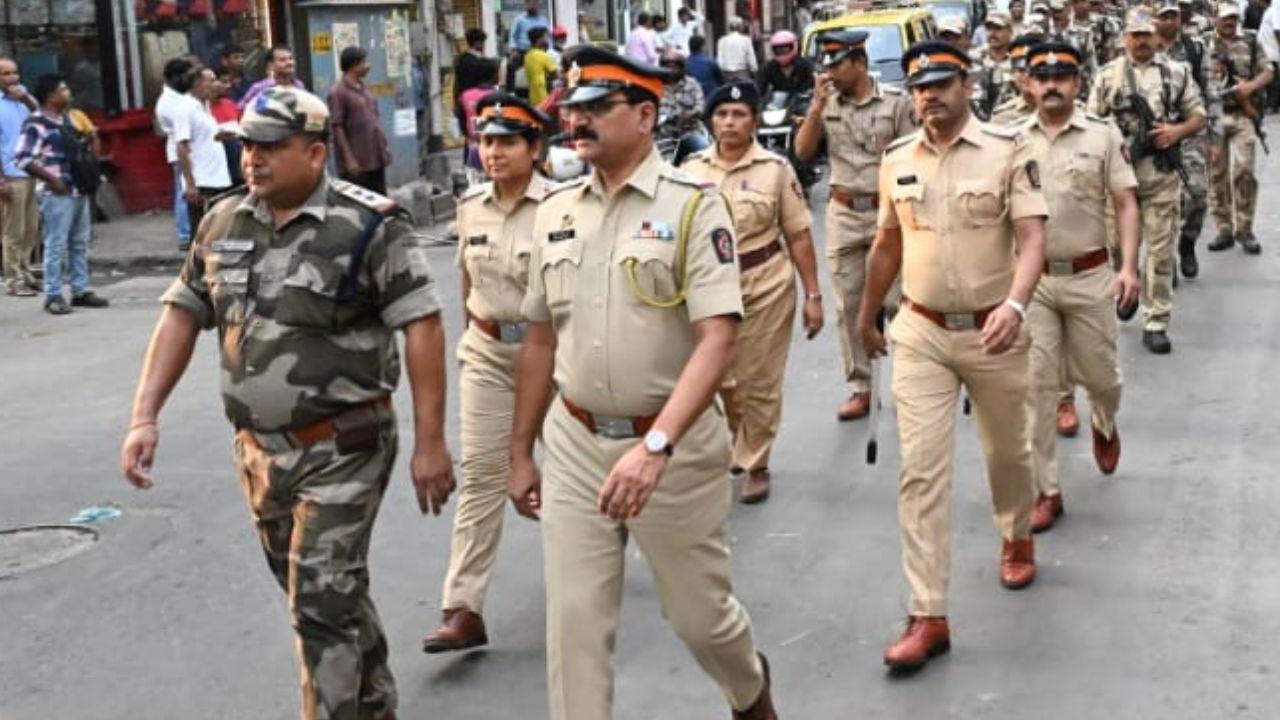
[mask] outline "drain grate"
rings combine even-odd
[[[37,525],[0,530],[0,579],[10,578],[26,572],[60,563],[93,547],[99,537],[94,529],[77,525]]]

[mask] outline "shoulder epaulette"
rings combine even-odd
[[[331,180],[331,187],[340,195],[382,215],[389,216],[397,212],[400,208],[397,202],[390,198],[344,180]]]
[[[558,183],[549,189],[544,199],[549,198],[569,189],[583,187],[587,180],[587,176],[580,176],[580,177]]]
[[[682,184],[702,187],[705,183],[702,179],[694,176],[686,171],[673,167],[668,168],[661,174],[666,178]]]
[[[226,200],[234,198],[242,199],[249,194],[249,188],[242,184],[213,196],[209,199],[208,204],[210,208]]]
[[[890,142],[883,151],[886,155],[906,145],[910,142],[918,138],[922,131],[919,129],[911,133],[899,137]]]
[[[488,186],[488,183],[483,183],[467,188],[458,199],[459,204],[464,203],[475,198],[482,196]]]
[[[1083,116],[1088,120],[1099,123],[1108,125],[1111,123],[1108,119],[1090,112],[1086,111]]]
[[[888,94],[895,95],[905,95],[903,89],[897,86],[891,85],[882,85],[881,87],[882,91]]]
[[[1016,147],[1020,147],[1028,142],[1027,136],[1023,129],[1016,124],[1005,126],[999,126],[988,124],[983,124],[980,129],[985,133],[989,135],[1013,142]]]
[[[707,149],[700,150],[690,154],[686,157],[682,166],[690,160],[708,160],[711,148],[705,148]]]

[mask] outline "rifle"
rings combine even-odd
[[[1145,157],[1153,157],[1156,169],[1164,172],[1175,171],[1185,184],[1190,184],[1190,179],[1184,164],[1180,145],[1175,145],[1162,149],[1155,147],[1150,140],[1150,133],[1159,121],[1145,97],[1135,91],[1128,94],[1130,105],[1139,119],[1141,127],[1131,140],[1129,148],[1132,162],[1136,162]]]
[[[1269,155],[1269,148],[1267,142],[1261,114],[1249,95],[1240,92],[1239,83],[1231,82],[1230,86],[1217,93],[1220,100],[1225,100],[1228,96],[1233,96],[1242,114],[1251,121],[1264,152]],[[1228,71],[1229,77],[1233,74]]]

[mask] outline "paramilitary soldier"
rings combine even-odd
[[[508,450],[514,411],[516,360],[525,329],[520,307],[527,285],[529,256],[533,242],[532,225],[536,209],[554,185],[534,170],[552,121],[520,98],[506,93],[491,93],[477,104],[479,154],[489,182],[469,191],[460,201],[456,226],[467,329],[459,343],[462,459],[463,478],[454,519],[451,557],[443,589],[441,626],[423,641],[427,653],[466,649],[488,643],[482,612],[501,536],[509,471]]]
[[[1005,76],[1005,84],[1000,90],[998,103],[992,112],[991,123],[998,125],[1007,125],[1015,123],[1031,115],[1035,110],[1028,91],[1027,55],[1031,47],[1043,41],[1043,36],[1039,34],[1023,34],[1015,38],[1011,43],[1009,57],[1009,71]]]
[[[1125,53],[1100,69],[1087,106],[1091,114],[1115,118],[1124,135],[1139,184],[1138,193],[1142,217],[1142,237],[1147,247],[1141,300],[1144,307],[1143,345],[1154,354],[1170,353],[1172,346],[1167,334],[1173,308],[1174,239],[1179,221],[1180,179],[1174,158],[1182,141],[1206,127],[1206,114],[1199,92],[1186,67],[1156,54],[1155,27],[1150,9],[1138,5],[1128,12],[1125,29]],[[1155,119],[1149,126],[1143,122],[1139,102],[1145,102]]]
[[[593,164],[592,174],[550,195],[537,210],[528,292],[522,308],[530,325],[519,358],[510,494],[521,514],[541,519],[546,580],[548,687],[552,720],[599,720],[612,717],[614,641],[623,586],[624,548],[633,537],[652,566],[666,619],[720,687],[737,718],[774,720],[767,665],[756,649],[751,622],[732,591],[727,524],[731,501],[729,440],[724,418],[712,401],[732,360],[743,302],[730,216],[718,191],[663,163],[650,138],[662,89],[662,71],[587,45],[575,51],[570,79],[576,85],[560,104],[579,157]],[[531,453],[540,428],[545,448],[545,481],[540,475]]]
[[[1210,54],[1216,88],[1221,88],[1222,110],[1222,131],[1212,167],[1212,209],[1219,234],[1207,248],[1211,251],[1227,250],[1237,241],[1247,254],[1256,255],[1261,252],[1261,245],[1252,231],[1259,185],[1255,173],[1255,165],[1258,136],[1253,119],[1266,109],[1266,90],[1274,74],[1271,62],[1261,50],[1256,35],[1249,30],[1242,34],[1239,29],[1240,9],[1229,1],[1219,4],[1215,33],[1211,41]]]
[[[818,39],[822,71],[815,79],[815,97],[796,137],[796,154],[803,162],[813,158],[825,136],[830,166],[830,201],[826,209],[827,259],[833,282],[839,334],[849,395],[837,412],[839,420],[854,420],[870,412],[870,363],[855,324],[866,278],[866,257],[874,236],[877,201],[876,175],[883,151],[891,141],[913,131],[915,126],[908,97],[898,89],[881,84],[869,71],[865,44],[868,32],[846,30],[822,34]]]
[[[1089,393],[1094,457],[1102,473],[1113,474],[1120,457],[1120,437],[1115,423],[1122,387],[1116,348],[1118,330],[1116,307],[1133,308],[1141,291],[1137,273],[1140,216],[1136,194],[1137,180],[1123,150],[1123,139],[1116,126],[1075,106],[1084,54],[1067,43],[1045,43],[1030,50],[1030,85],[1036,98],[1037,113],[1023,126],[1042,165],[1043,191],[1050,210],[1045,229],[1045,265],[1026,318],[1032,334],[1031,381],[1028,408],[1038,493],[1032,520],[1032,531],[1048,530],[1063,511],[1056,455],[1061,363],[1065,360],[1069,376],[1079,382]],[[1113,272],[1108,255],[1107,196],[1114,200],[1122,259],[1119,274]]]
[[[1040,169],[1022,132],[986,125],[969,115],[968,59],[954,47],[934,40],[913,45],[902,60],[917,113],[923,118],[924,129],[889,146],[880,171],[881,206],[859,326],[870,353],[884,355],[887,344],[875,324],[885,294],[901,269],[903,304],[889,331],[894,342],[893,389],[897,402],[902,461],[899,496],[904,568],[911,590],[910,617],[904,635],[885,650],[884,661],[893,670],[915,669],[949,648],[947,595],[950,571],[950,499],[955,408],[960,385],[965,385],[973,404],[994,503],[994,519],[1003,537],[999,577],[1005,588],[1018,589],[1032,583],[1036,571],[1030,525],[1034,494],[1032,458],[1026,429],[1030,338],[1023,321],[1044,262],[1043,230],[1047,207],[1040,190]]]
[[[986,43],[970,53],[973,69],[973,79],[980,92],[971,103],[977,116],[984,120],[989,119],[1011,72],[1009,55],[1013,38],[1012,21],[1007,11],[991,10],[985,18]]]
[[[693,176],[715,184],[730,203],[738,249],[745,315],[739,329],[734,362],[721,392],[733,439],[733,466],[747,473],[738,496],[743,503],[763,502],[769,494],[771,475],[768,467],[772,445],[780,426],[783,382],[796,309],[795,273],[800,275],[805,295],[803,318],[808,340],[814,338],[823,325],[823,310],[811,233],[812,218],[800,183],[787,159],[763,149],[755,140],[759,97],[754,83],[722,85],[707,101],[706,114],[716,142],[712,147],[692,156],[681,166]]]
[[[274,88],[257,97],[241,118],[246,186],[216,202],[201,223],[181,273],[164,296],[165,306],[149,347],[121,460],[126,479],[141,488],[150,487],[160,410],[188,364],[200,329],[217,328],[220,343],[222,393],[226,414],[237,429],[234,446],[236,472],[250,506],[269,565],[288,597],[301,665],[303,719],[368,720],[395,718],[396,693],[388,662],[388,646],[369,594],[368,550],[372,529],[396,455],[397,431],[390,399],[401,368],[393,331],[405,334],[405,362],[413,391],[415,446],[410,467],[421,511],[438,513],[453,488],[452,462],[443,437],[445,389],[444,335],[424,237],[415,231],[411,217],[385,197],[327,176],[329,118],[325,102],[298,88]]]

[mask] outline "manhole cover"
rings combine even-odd
[[[75,525],[39,525],[0,530],[0,579],[8,578],[36,569],[59,563],[91,548],[97,539],[97,532],[91,528]]]

